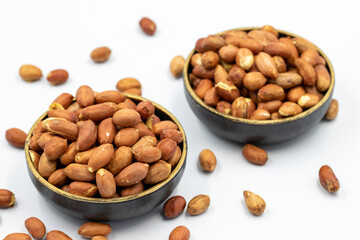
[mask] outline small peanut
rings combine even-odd
[[[170,71],[172,75],[176,78],[180,78],[182,75],[183,67],[184,69],[185,60],[183,56],[176,56],[171,60],[170,65]]]
[[[319,180],[323,188],[325,188],[328,192],[333,193],[338,191],[340,187],[339,181],[338,180],[330,166],[326,165],[325,165],[321,167],[319,171]]]
[[[328,120],[333,120],[337,117],[339,106],[338,101],[336,99],[332,99],[329,107],[326,113],[325,118]]]
[[[94,49],[91,53],[91,57],[94,62],[100,63],[104,62],[108,60],[111,54],[111,52],[110,48],[106,47],[101,47]]]
[[[263,165],[267,162],[268,158],[267,152],[264,150],[252,144],[245,144],[245,146],[243,148],[242,153],[245,159],[250,162],[259,165]]]
[[[246,205],[249,212],[253,214],[258,216],[262,214],[264,211],[266,207],[266,204],[264,200],[260,196],[249,191],[244,191],[243,193],[245,200]]]
[[[154,35],[154,34],[156,30],[156,26],[154,22],[150,19],[146,17],[144,17],[140,20],[139,24],[145,34],[146,33],[148,35]]]
[[[217,162],[216,158],[214,154],[211,150],[207,149],[205,149],[201,151],[199,155],[199,161],[201,168],[205,171],[210,172],[214,171],[214,170],[216,166]]]

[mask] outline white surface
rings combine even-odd
[[[0,187],[12,190],[16,195],[16,206],[10,209],[0,209],[0,239],[13,232],[26,232],[23,222],[27,217],[36,216],[46,224],[48,231],[56,229],[64,231],[74,239],[81,239],[77,234],[77,230],[85,221],[67,216],[55,209],[40,196],[31,182],[26,169],[24,151],[11,147],[4,138],[7,128],[16,127],[28,131],[38,116],[44,112],[55,97],[63,92],[74,93],[80,85],[87,84],[97,91],[114,89],[117,80],[129,76],[138,78],[143,86],[143,96],[163,105],[179,119],[186,131],[189,145],[186,171],[174,194],[183,195],[188,201],[197,194],[208,194],[211,198],[211,205],[207,212],[197,217],[191,217],[184,214],[173,220],[164,220],[160,214],[162,206],[142,217],[127,221],[110,223],[113,230],[108,239],[166,239],[173,228],[179,225],[186,225],[190,230],[192,239],[360,239],[358,227],[360,208],[359,173],[359,103],[359,53],[360,33],[358,27],[360,20],[355,1],[242,1],[175,1],[109,1],[8,1],[0,0],[0,101],[1,105],[0,150]],[[262,147],[268,151],[269,162],[261,167],[250,164],[242,157],[240,144],[227,141],[210,133],[194,115],[186,102],[182,80],[173,79],[169,71],[169,62],[174,55],[187,56],[198,38],[227,29],[248,26],[260,26],[267,24],[301,35],[319,45],[332,61],[336,75],[336,85],[334,95],[340,102],[339,118],[331,122],[322,122],[304,135],[290,142]],[[66,84],[57,87],[49,85],[45,78],[38,82],[28,83],[20,79],[18,72],[20,66],[27,63],[34,64],[42,69],[44,75],[54,69],[63,68],[69,70],[70,78]],[[318,183],[318,170],[324,164],[330,164],[340,181],[341,189],[337,194],[330,195]],[[262,217],[254,217],[247,212],[242,195],[243,190],[250,190],[262,196],[268,205]],[[212,174],[204,174],[197,165],[198,153],[205,148],[212,149],[218,160],[218,166]],[[94,64],[89,57],[91,50],[104,45],[112,49],[111,59],[103,64]],[[137,22],[144,16],[149,16],[157,25],[156,35],[152,37],[143,34]]]

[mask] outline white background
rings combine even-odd
[[[115,89],[116,81],[125,77],[136,77],[142,82],[143,96],[163,105],[179,119],[185,129],[189,144],[186,171],[174,194],[181,194],[188,201],[197,194],[208,194],[211,199],[210,207],[204,214],[194,217],[183,214],[174,220],[164,220],[160,214],[162,206],[144,216],[127,221],[110,223],[113,230],[108,239],[166,239],[173,228],[179,225],[186,225],[190,230],[192,239],[359,239],[360,190],[359,101],[360,81],[359,67],[360,19],[356,1],[177,1],[94,1],[88,0],[64,1],[8,1],[0,0],[0,137],[0,188],[10,189],[16,196],[16,205],[10,209],[0,209],[0,239],[13,232],[25,232],[24,219],[35,215],[46,224],[48,231],[56,229],[63,231],[74,239],[81,239],[76,230],[86,221],[70,217],[55,209],[40,196],[30,181],[26,168],[24,151],[11,147],[6,141],[4,135],[7,128],[16,127],[28,131],[33,123],[46,109],[56,96],[63,92],[75,93],[80,85],[87,84],[97,91]],[[198,38],[232,28],[250,26],[261,26],[266,24],[295,33],[310,40],[320,47],[332,61],[336,75],[336,85],[333,97],[339,99],[340,109],[338,118],[331,122],[322,122],[302,136],[288,142],[274,145],[260,146],[268,151],[269,161],[265,166],[256,166],[249,163],[241,156],[242,145],[222,139],[210,133],[191,111],[185,99],[182,79],[174,79],[169,72],[169,61],[176,55],[187,56]],[[66,84],[52,87],[44,78],[37,82],[27,83],[18,76],[20,66],[27,63],[34,64],[42,69],[44,76],[51,70],[63,68],[69,71],[70,77]],[[341,183],[340,191],[332,195],[322,189],[318,181],[318,170],[324,164],[330,164]],[[268,204],[263,216],[255,217],[247,212],[242,195],[243,190],[250,190],[262,196]],[[218,165],[213,173],[205,174],[198,167],[197,158],[200,151],[205,148],[211,149],[217,157]],[[103,64],[94,64],[88,55],[95,47],[107,46],[112,49],[111,59]],[[138,23],[143,16],[149,16],[157,25],[156,34],[151,38],[140,30]]]

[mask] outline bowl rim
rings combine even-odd
[[[185,165],[187,153],[187,141],[184,129],[176,117],[169,111],[157,103],[141,96],[138,96],[133,94],[123,93],[126,97],[132,100],[141,101],[149,101],[153,103],[156,110],[160,110],[164,113],[177,125],[183,136],[183,144],[181,156],[179,162],[166,179],[162,181],[140,193],[124,197],[106,198],[97,198],[78,196],[67,192],[51,184],[44,178],[40,174],[35,168],[31,159],[29,150],[29,145],[30,139],[35,128],[38,122],[39,122],[46,118],[47,112],[43,113],[35,122],[32,126],[27,136],[25,144],[25,153],[26,161],[28,168],[33,176],[45,187],[49,190],[66,198],[77,201],[86,203],[99,204],[113,204],[132,201],[149,195],[157,191],[173,180],[180,171]]]
[[[286,123],[296,121],[300,119],[304,118],[310,115],[324,105],[331,96],[334,89],[335,81],[335,75],[333,67],[328,57],[319,47],[314,44],[319,53],[325,60],[329,71],[330,77],[330,85],[322,99],[314,106],[308,109],[297,115],[285,118],[272,120],[273,119],[265,120],[254,120],[242,118],[235,117],[231,115],[224,114],[218,111],[214,108],[208,105],[196,95],[189,81],[188,72],[192,56],[195,52],[195,48],[192,49],[185,61],[183,72],[184,85],[186,90],[194,101],[200,106],[212,114],[226,119],[233,122],[251,125],[274,125]],[[241,28],[236,28],[223,31],[216,34],[216,35],[220,35],[224,34],[228,31],[243,31],[247,32],[253,30],[260,30],[262,27],[243,27]],[[276,29],[280,34],[290,36],[296,38],[301,38],[306,40],[312,43],[312,42],[298,35],[284,30]]]

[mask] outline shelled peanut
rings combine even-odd
[[[25,64],[21,66],[19,70],[19,74],[22,79],[28,82],[31,82],[36,81],[42,78],[43,75],[41,69],[36,66],[29,64]]]
[[[105,237],[109,235],[110,234],[112,229],[110,225],[108,224],[96,222],[88,222],[84,224],[78,229],[78,234],[86,238],[88,238],[90,239],[97,236],[101,236]]]
[[[169,236],[169,240],[186,240],[190,239],[190,232],[188,228],[185,226],[182,225],[175,227],[171,232]]]
[[[15,196],[10,190],[4,189],[0,189],[0,208],[8,208],[13,206],[15,202]]]
[[[156,31],[156,25],[151,19],[147,17],[143,17],[139,22],[139,24],[144,33],[150,36],[154,35]]]
[[[141,83],[135,78],[123,78],[118,81],[116,85],[116,88],[121,92],[133,94],[140,96],[142,95],[141,87]]]
[[[296,115],[314,106],[319,102],[330,86],[331,78],[325,60],[319,53],[316,46],[302,38],[294,38],[280,34],[272,26],[266,25],[259,29],[251,30],[247,32],[239,30],[230,30],[220,35],[211,35],[197,40],[194,53],[191,58],[191,65],[188,77],[196,95],[208,105],[214,107],[219,112],[241,118],[257,120],[279,119]]]
[[[25,220],[25,226],[31,236],[35,239],[40,239],[44,237],[46,233],[46,227],[44,223],[39,219],[35,217],[30,217]]]
[[[340,188],[340,184],[339,181],[333,171],[331,167],[327,165],[324,165],[320,168],[319,173],[319,179],[320,183],[324,189],[331,193],[337,192]]]
[[[243,191],[243,194],[245,201],[246,206],[248,210],[251,214],[259,216],[260,215],[263,213],[266,207],[266,204],[263,198],[256,194],[250,191],[245,191],[247,190]]]
[[[35,167],[41,176],[48,180],[52,185],[79,196],[111,198],[117,196],[126,196],[136,194],[166,179],[177,164],[181,156],[181,144],[183,140],[183,135],[176,124],[170,120],[160,119],[156,114],[155,106],[149,101],[144,101],[136,103],[118,91],[107,91],[96,93],[87,85],[79,87],[76,93],[76,102],[72,95],[67,93],[61,94],[51,105],[47,113],[47,117],[37,124],[33,130],[29,145],[29,153]]]
[[[108,60],[111,54],[111,49],[105,46],[101,47],[99,47],[95,49],[91,52],[90,56],[94,62],[100,63],[104,62]]]
[[[7,130],[5,134],[5,137],[9,144],[15,147],[20,148],[24,148],[25,143],[27,135],[25,132],[20,129],[16,128],[11,128]]]

